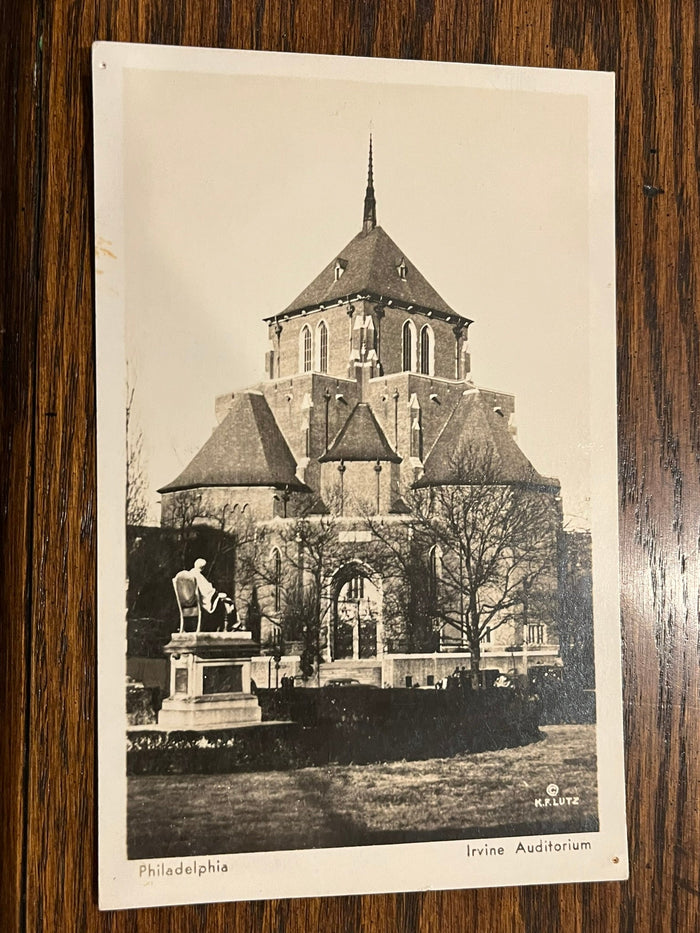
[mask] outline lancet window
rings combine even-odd
[[[433,375],[434,339],[432,330],[427,324],[421,329],[420,336],[420,374]]]
[[[317,330],[318,360],[318,371],[321,373],[328,373],[328,328],[325,321],[321,321],[318,326]]]
[[[303,326],[300,336],[300,354],[301,370],[304,372],[310,372],[312,368],[312,338],[311,331],[307,324]]]

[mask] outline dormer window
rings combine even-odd
[[[334,269],[334,277],[335,281],[339,281],[345,270],[347,266],[347,261],[339,257],[336,261]]]
[[[402,257],[399,264],[397,266],[397,272],[401,280],[405,281],[407,277],[407,267],[404,258]]]

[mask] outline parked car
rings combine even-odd
[[[336,687],[361,687],[367,689],[379,689],[378,684],[363,683],[354,678],[348,677],[338,677],[330,679],[326,682],[325,686]]]

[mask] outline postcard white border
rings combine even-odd
[[[615,345],[614,123],[614,75],[608,73],[140,45],[98,42],[93,47],[98,485],[98,745],[99,905],[104,909],[220,901],[626,879],[628,871],[625,821],[619,621]],[[598,707],[607,711],[597,727],[600,832],[523,838],[525,842],[583,840],[592,843],[589,851],[515,855],[518,837],[474,842],[504,847],[505,854],[497,858],[466,858],[467,840],[329,849],[267,852],[138,861],[126,859],[126,778],[124,765],[126,648],[124,619],[125,535],[122,506],[125,486],[125,380],[122,78],[125,69],[312,77],[360,81],[526,90],[548,94],[585,94],[589,105],[589,171],[590,327],[596,350],[591,357],[591,414],[596,442],[592,461],[595,654]],[[182,870],[168,876],[167,868]]]

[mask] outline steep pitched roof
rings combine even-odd
[[[398,463],[402,460],[391,447],[375,417],[369,404],[358,402],[326,453],[319,457],[319,462],[336,461],[386,461]]]
[[[361,294],[368,294],[386,299],[393,299],[418,308],[430,309],[463,321],[467,320],[453,311],[400,249],[379,225],[371,229],[361,231],[334,257],[322,271],[282,313],[287,314]],[[336,278],[336,265],[339,260],[344,270],[340,276]],[[405,272],[399,272],[403,261]]]
[[[176,479],[160,489],[161,493],[200,487],[223,486],[266,486],[301,490],[306,488],[296,476],[296,462],[277,424],[265,398],[259,393],[246,392],[235,395],[228,413],[190,463]]]
[[[487,404],[478,389],[474,388],[466,391],[459,401],[425,459],[423,476],[415,485],[420,486],[478,483],[511,484],[521,483],[555,490],[559,485],[557,480],[540,475],[520,449],[509,431],[507,421]]]

